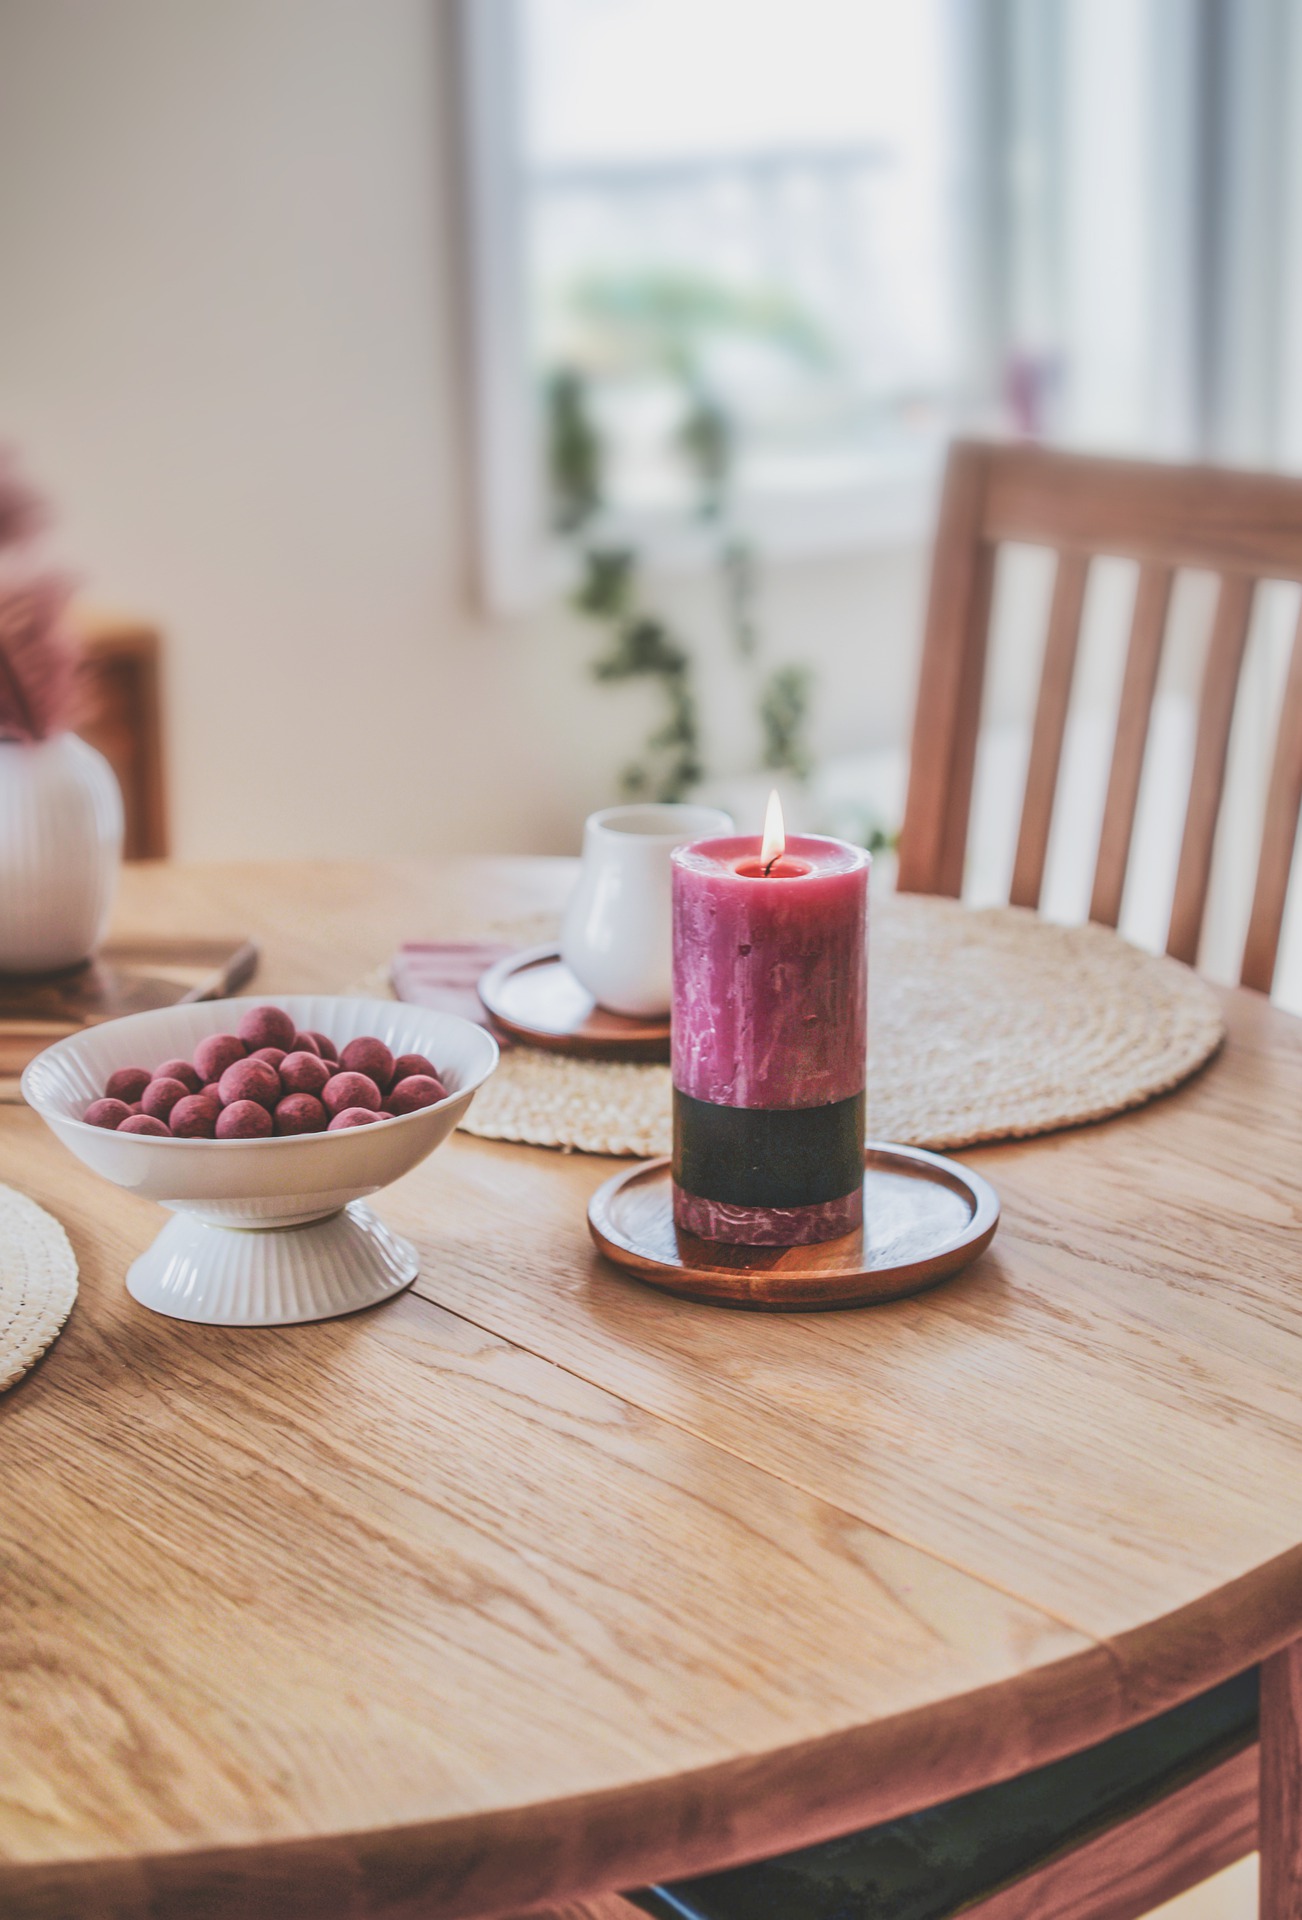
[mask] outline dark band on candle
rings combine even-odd
[[[701,1199],[744,1208],[799,1208],[822,1205],[861,1189],[864,1168],[865,1092],[841,1101],[811,1108],[742,1108],[702,1102],[674,1088],[673,1179],[680,1188]]]

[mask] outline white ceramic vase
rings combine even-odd
[[[732,817],[720,809],[697,805],[660,803],[619,806],[590,815],[586,822],[579,878],[562,922],[561,953],[566,966],[601,1006],[623,1015],[646,1018],[668,1013],[672,996],[671,850],[689,841],[732,831]]]
[[[74,966],[90,957],[104,934],[115,892],[123,841],[123,802],[113,769],[98,751],[71,733],[60,733],[40,742],[0,741],[0,973],[40,973]]]

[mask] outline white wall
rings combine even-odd
[[[62,510],[61,547],[100,600],[157,618],[169,634],[169,711],[176,850],[187,855],[377,853],[435,846],[567,849],[586,810],[609,800],[654,711],[646,691],[593,688],[583,669],[597,642],[561,611],[487,629],[467,598],[468,503],[451,6],[436,0],[7,0],[0,9],[0,437],[15,440]],[[770,583],[766,624],[775,657],[807,656],[819,669],[818,745],[833,752],[904,737],[911,705],[924,567],[917,550],[790,567]],[[717,675],[712,731],[729,770],[750,748],[726,680]],[[713,618],[708,583],[675,582],[671,601],[705,631]]]

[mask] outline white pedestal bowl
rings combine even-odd
[[[110,1021],[60,1041],[33,1060],[22,1077],[25,1099],[82,1162],[117,1185],[158,1201],[176,1215],[128,1271],[127,1286],[136,1300],[171,1317],[224,1326],[270,1326],[329,1318],[377,1303],[411,1285],[420,1266],[414,1247],[388,1230],[363,1202],[425,1159],[451,1133],[498,1062],[497,1044],[484,1029],[452,1015],[387,1001],[315,996],[271,996],[185,1005]],[[338,1047],[363,1034],[377,1035],[396,1053],[422,1053],[438,1067],[449,1097],[432,1107],[369,1127],[254,1141],[182,1140],[111,1132],[89,1125],[79,1117],[116,1068],[134,1065],[152,1069],[169,1058],[188,1057],[206,1035],[230,1031],[253,1004],[277,1005],[290,1013],[299,1029],[324,1032]]]

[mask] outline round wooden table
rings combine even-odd
[[[584,1204],[614,1163],[457,1138],[378,1201],[423,1255],[415,1290],[376,1312],[299,1329],[229,1332],[157,1319],[129,1300],[122,1275],[161,1224],[157,1208],[94,1179],[26,1109],[0,1107],[0,1174],[66,1223],[81,1265],[82,1294],[68,1327],[35,1373],[1,1400],[0,1912],[20,1915],[468,1917],[701,1871],[879,1820],[1046,1761],[1160,1711],[1302,1634],[1302,1025],[1252,994],[1228,990],[1226,1051],[1184,1090],[1107,1124],[966,1156],[1000,1189],[1004,1221],[991,1252],[944,1289],[882,1308],[789,1318],[728,1314],[652,1292],[599,1260],[588,1240]],[[567,862],[129,869],[118,922],[123,933],[252,933],[263,943],[263,990],[354,987],[403,938],[430,938],[557,905]]]

